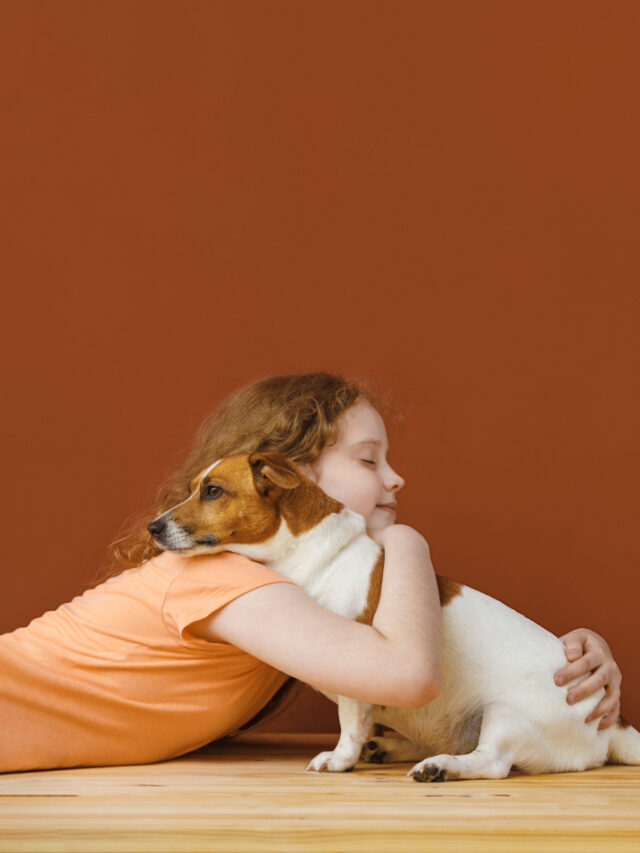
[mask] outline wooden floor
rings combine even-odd
[[[304,772],[305,763],[319,751],[334,746],[336,735],[251,734],[220,742],[183,758],[151,765],[0,774],[0,851],[17,852],[77,851],[81,853],[129,851],[192,853],[199,851],[359,851],[393,853],[397,851],[477,851],[491,853],[575,851],[581,853],[640,852],[640,767],[611,766],[582,773],[539,776],[514,775],[505,780],[419,784],[404,775],[411,765],[359,765],[355,771],[344,774]]]

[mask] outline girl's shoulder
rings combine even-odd
[[[174,637],[185,640],[183,632],[186,626],[207,617],[243,594],[264,585],[279,582],[294,583],[274,570],[243,555],[231,552],[221,552],[214,555],[182,557],[180,562],[176,561],[176,554],[165,558],[156,565],[166,568],[170,568],[174,575],[168,587],[162,608],[164,625]]]

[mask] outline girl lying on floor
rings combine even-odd
[[[387,436],[383,416],[386,404],[365,384],[325,373],[267,377],[240,389],[227,398],[202,426],[188,459],[163,490],[156,505],[137,521],[131,533],[114,544],[114,564],[105,581],[13,632],[0,636],[0,731],[0,771],[143,763],[173,758],[251,724],[284,699],[283,689],[297,679],[336,694],[378,704],[417,707],[438,695],[441,676],[440,602],[428,546],[421,533],[396,521],[395,503],[405,480],[389,465]],[[369,535],[385,547],[385,562],[381,598],[372,626],[355,622],[324,609],[293,582],[261,564],[234,553],[188,557],[159,549],[145,527],[154,517],[188,497],[188,481],[209,464],[225,455],[276,450],[288,456],[329,495],[364,516]],[[604,639],[589,629],[575,629],[562,637],[569,663],[554,676],[558,686],[591,671],[592,675],[571,688],[567,701],[579,701],[605,686],[605,696],[586,721],[601,717],[599,728],[611,726],[619,716],[621,674]]]

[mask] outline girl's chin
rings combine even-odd
[[[382,518],[377,517],[374,519],[367,519],[366,524],[367,530],[381,530],[396,524],[395,516],[383,510],[384,515],[388,515],[388,518]]]

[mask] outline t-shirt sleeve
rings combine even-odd
[[[189,559],[169,585],[162,607],[162,617],[165,628],[174,639],[184,645],[201,647],[208,642],[192,636],[186,629],[192,623],[212,614],[246,592],[271,583],[284,582],[298,585],[293,581],[262,564],[234,552],[223,552],[210,556],[196,556]]]

